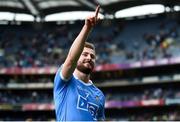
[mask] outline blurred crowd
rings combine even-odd
[[[14,90],[16,91],[10,90],[4,90],[6,91],[1,91],[0,94],[0,104],[4,104],[19,105],[27,103],[52,103],[53,101],[52,93],[51,89],[50,91],[38,90],[40,91],[34,90],[30,90],[26,91],[22,90]]]
[[[12,77],[0,78],[0,91],[1,89],[0,96],[0,103],[8,103],[12,104],[32,102],[41,102],[39,103],[48,102],[52,102],[52,93],[51,89],[53,88],[53,77],[48,77],[44,76],[40,77],[32,76],[20,76],[22,77],[14,76],[10,76]],[[104,91],[106,97],[106,101],[114,100],[123,101],[121,102],[128,101],[138,101],[142,100],[161,99],[179,99],[180,97],[180,90],[172,86],[168,88],[159,87],[153,88],[155,87],[141,89],[133,91],[134,89],[116,92],[109,92]],[[128,85],[133,84],[137,86],[139,83],[139,85],[144,82],[141,80],[146,78],[135,79],[137,78],[131,79],[133,78],[129,79],[125,79],[118,79],[119,85],[123,85],[123,83]],[[153,80],[157,80],[157,84],[159,82],[165,83],[166,81],[174,83],[179,79],[173,79],[173,75],[168,75],[170,76],[156,76],[160,78],[158,80],[153,78],[149,79],[152,83],[156,81]],[[99,87],[104,84],[110,85],[114,83],[117,83],[117,80],[113,81],[114,80],[107,80],[109,81],[99,83]],[[33,90],[33,86],[36,89],[42,89],[40,90]],[[25,91],[26,88],[29,88],[29,90]],[[12,89],[18,89],[16,90],[12,91],[14,90]],[[9,98],[8,96],[13,96]]]
[[[113,93],[105,93],[106,99],[106,101],[115,100],[123,102],[126,101],[139,101],[143,100],[162,99],[179,99],[180,97],[180,92],[178,89],[168,88],[170,89],[154,88],[150,88],[152,89],[138,90],[135,92],[130,91]],[[8,89],[6,90],[1,90],[0,95],[0,103],[7,103],[15,105],[15,104],[32,103],[52,103],[53,99],[51,90],[26,90],[28,91],[22,90],[12,90]],[[9,97],[10,96],[12,97]]]
[[[158,115],[157,115],[153,113],[148,112],[150,113],[148,113],[144,112],[146,113],[142,113],[138,115],[130,115],[126,117],[122,117],[122,118],[120,117],[116,119],[110,118],[107,120],[114,121],[122,121],[126,122],[131,121],[179,121],[180,119],[180,112],[176,110],[174,111],[173,111],[166,113],[168,112],[163,112],[163,111]]]
[[[0,104],[4,104],[19,105],[29,103],[53,103],[52,95],[52,91],[50,90],[26,90],[28,91],[22,90],[1,90],[0,95]],[[112,100],[125,101],[138,101],[142,100],[161,99],[169,99],[167,98],[174,99],[179,99],[180,97],[180,93],[179,89],[172,89],[152,88],[150,89],[145,89],[144,91],[134,92],[128,93],[128,91],[123,93],[118,93],[106,94],[106,101]],[[179,111],[165,113],[161,111],[162,114],[160,115],[156,115],[152,113],[145,113],[133,115],[129,114],[128,116],[117,117],[111,118],[107,118],[107,120],[116,121],[129,121],[133,120],[140,121],[155,121],[162,120],[160,121],[173,120],[180,120],[180,115]],[[51,120],[45,116],[40,116],[36,118],[28,118],[27,121],[30,120],[34,120],[32,121],[39,120]],[[0,118],[0,120],[5,120],[5,119],[10,121],[13,120],[20,120],[25,121],[25,119],[21,118],[16,118],[9,117],[5,118]]]
[[[125,122],[134,121],[179,121],[180,119],[180,112],[176,110],[174,111],[172,111],[168,113],[166,112],[161,112],[161,114],[160,115],[156,115],[153,113],[143,113],[140,115],[131,115],[124,117],[117,117],[116,119],[112,118],[106,118],[107,121],[121,121]],[[48,115],[46,116],[47,115],[42,115],[38,117],[35,117],[37,118],[30,116],[32,117],[24,117],[23,119],[21,118],[15,117],[17,118],[7,117],[9,116],[2,118],[0,118],[0,121],[23,121],[27,122],[38,121],[48,121],[55,122],[55,118],[48,117]]]
[[[122,92],[116,93],[107,93],[106,95],[106,99],[107,101],[112,100],[125,101],[139,101],[144,100],[161,99],[179,99],[180,97],[180,91],[176,89],[171,88],[167,89],[157,88],[150,88],[152,89],[138,90],[133,92],[131,91],[124,92],[120,93]]]
[[[105,20],[94,29],[88,40],[89,41],[95,44],[96,48],[97,56],[97,64],[116,63],[120,63],[136,61],[150,59],[165,58],[174,57],[178,55],[177,51],[178,51],[180,43],[179,42],[179,24],[175,20],[171,20],[167,22],[152,24],[157,21],[156,20],[150,20],[153,22],[147,22],[146,25],[139,25],[138,22],[140,20],[135,20],[135,22],[128,21],[126,22]],[[69,48],[75,38],[80,31],[83,22],[75,22],[75,24],[53,25],[49,24],[42,25],[38,25],[34,24],[33,27],[31,24],[23,25],[1,25],[0,32],[0,67],[35,67],[54,66],[58,66],[62,64],[67,54]],[[157,20],[161,22],[162,18],[157,18]],[[138,34],[133,35],[137,30]],[[148,28],[147,30],[143,30],[143,28]],[[143,20],[143,24],[147,20]],[[151,28],[156,27],[154,30]],[[170,22],[170,26],[168,26]],[[140,38],[138,37],[140,34]],[[141,28],[138,27],[141,26]]]

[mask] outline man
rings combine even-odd
[[[56,117],[57,121],[90,121],[103,120],[105,119],[104,112],[104,108],[105,98],[102,92],[96,87],[95,87],[90,79],[90,75],[95,65],[95,59],[96,59],[94,46],[91,44],[86,42],[88,35],[95,24],[99,21],[98,14],[100,7],[98,6],[95,11],[95,15],[87,18],[83,27],[81,31],[77,37],[74,41],[70,49],[67,57],[63,65],[59,69],[56,74],[54,81],[54,99],[55,103]]]

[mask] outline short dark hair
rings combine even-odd
[[[94,44],[87,42],[86,41],[84,47],[92,49],[95,51],[95,47]]]

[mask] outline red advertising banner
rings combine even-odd
[[[148,100],[144,100],[140,101],[140,105],[143,106],[157,106],[164,105],[164,103],[165,103],[163,99],[152,99]]]
[[[32,103],[28,104],[23,104],[22,106],[22,110],[25,110],[23,111],[28,110],[54,110],[54,105],[52,104],[47,104],[49,103],[46,104],[42,103],[44,104],[35,103]]]
[[[180,62],[180,57],[175,57],[177,58],[167,58],[156,60],[149,60],[139,61],[131,63],[115,64],[110,64],[100,65],[96,66],[94,70],[95,72],[100,71],[107,71],[118,70],[134,68],[148,67],[164,65],[177,64],[179,64]],[[16,67],[10,68],[1,68],[0,70],[0,74],[9,74],[7,75],[14,74],[28,74],[32,75],[47,74],[55,74],[57,70],[60,67],[54,67],[48,66],[50,67],[45,67],[41,68],[37,67],[27,68],[20,68]]]

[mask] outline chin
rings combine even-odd
[[[84,65],[84,67],[90,70],[93,70],[93,67],[90,65]]]

